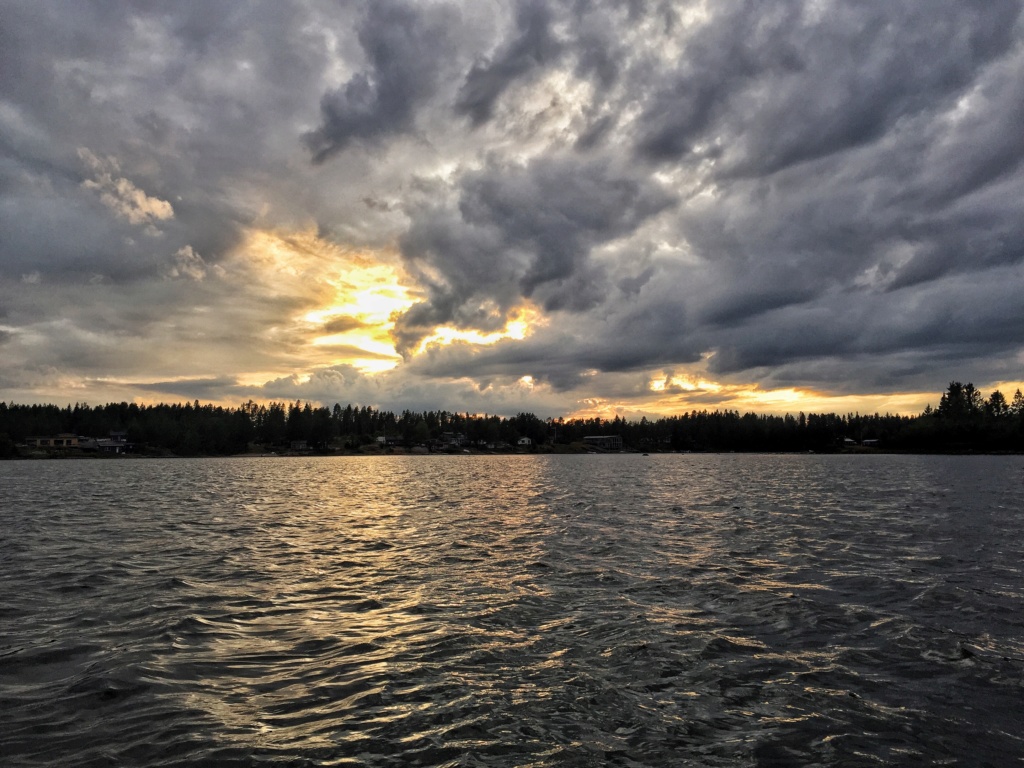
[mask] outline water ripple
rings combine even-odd
[[[1024,760],[1019,701],[1024,682],[1021,461],[1018,457],[544,456],[35,462],[0,464],[0,713],[0,753],[10,766],[80,765],[545,766],[1016,764]]]

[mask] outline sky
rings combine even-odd
[[[29,403],[309,401],[400,409],[551,416],[651,416],[701,410],[918,413],[956,379],[1011,396],[1024,377],[1024,20],[1021,0],[712,1],[288,0],[209,2],[0,0],[0,400]]]

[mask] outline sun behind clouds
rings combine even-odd
[[[353,366],[364,374],[380,373],[394,368],[402,362],[391,335],[397,318],[423,297],[402,268],[399,254],[389,250],[372,251],[339,246],[310,231],[286,233],[255,229],[239,250],[248,266],[256,271],[268,301],[283,302],[297,306],[285,327],[268,328],[268,334],[287,337],[300,347],[296,351],[308,370],[344,364]],[[493,332],[438,326],[416,349],[418,355],[431,347],[459,342],[475,345],[490,345],[504,339],[524,339],[533,326],[543,323],[538,309],[526,305],[512,312],[504,328]]]

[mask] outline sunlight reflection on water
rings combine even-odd
[[[977,761],[1001,764],[1023,757],[1019,710],[1024,667],[1021,554],[1022,463],[1020,457],[652,456],[621,455],[30,462],[0,464],[3,493],[0,704],[6,719],[0,749],[11,765],[197,764],[426,765],[843,765]]]

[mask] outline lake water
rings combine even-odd
[[[604,456],[449,456],[0,462],[0,763],[6,766],[264,766],[719,766],[1024,765],[1024,457],[608,455]]]

